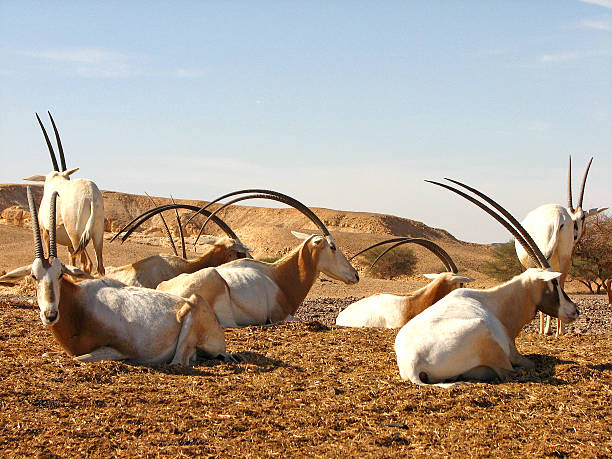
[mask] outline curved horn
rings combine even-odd
[[[67,168],[66,165],[63,148],[57,128],[53,118],[50,112],[48,110],[48,114],[51,120],[54,131],[56,138],[57,143],[60,157],[61,167],[62,167],[61,171],[66,171]]]
[[[166,221],[162,213],[159,213],[166,231],[168,237],[175,256],[179,256],[172,236]],[[152,202],[153,206],[157,206],[155,202],[149,194],[145,192],[145,194],[149,199]]]
[[[238,197],[224,204],[210,215],[201,227],[195,244],[208,221],[219,212],[230,205],[248,199],[268,199],[277,201],[291,206],[306,216],[322,230],[324,236],[331,236],[329,232],[325,226],[311,210],[303,204],[295,199],[281,193],[275,192],[270,192],[267,190],[263,190],[263,193],[257,193]],[[234,195],[240,193],[235,191]]]
[[[323,232],[324,236],[331,236],[328,230],[318,217],[314,213],[314,212],[302,203],[294,198],[282,193],[270,190],[262,189],[244,189],[231,192],[219,197],[205,205],[200,209],[205,210],[211,205],[229,197],[240,194],[253,193],[263,193],[276,196],[287,200],[286,204],[290,205],[300,211],[312,221]],[[199,213],[199,212],[191,216],[187,223]]]
[[[447,179],[473,192],[497,209],[513,223],[517,228],[516,230],[511,224],[481,202],[463,192],[457,189],[445,184],[433,181],[426,180],[426,182],[440,186],[458,194],[476,205],[482,209],[494,218],[508,230],[512,234],[538,266],[545,268],[550,268],[548,261],[544,256],[537,245],[533,241],[530,235],[524,229],[520,223],[498,204],[477,190],[454,180]],[[522,236],[517,229],[521,229]]]
[[[50,154],[53,165],[54,170],[59,172],[59,169],[56,157],[55,156],[54,151],[44,126],[37,113],[35,113],[36,117],[41,128],[43,132],[45,140],[47,144]]]
[[[34,235],[35,254],[36,258],[45,259],[41,241],[40,230],[38,222],[38,217],[36,207],[30,186],[27,186],[27,196],[30,212],[32,223],[33,237]]]
[[[540,260],[542,267],[546,268],[550,268],[550,265],[547,259],[543,254],[540,249],[531,236],[524,228],[518,220],[504,208],[492,199],[487,196],[483,193],[476,189],[453,179],[445,178],[448,180],[467,189],[473,193],[480,197],[502,214],[510,223],[519,232],[523,239],[532,249],[533,254]]]
[[[181,239],[182,255],[185,260],[187,257],[186,252],[185,241],[182,223],[177,208],[175,208],[175,213],[180,236]],[[172,195],[171,196],[172,204],[176,204]]]
[[[176,204],[172,205],[165,205],[150,209],[135,218],[119,230],[110,241],[116,240],[115,239],[128,228],[130,228],[122,238],[122,243],[128,238],[131,233],[146,221],[158,213],[176,208],[177,209],[184,209],[194,211],[194,212],[201,211],[201,207],[187,204]],[[212,219],[227,236],[237,241],[240,241],[238,237],[226,223],[219,217],[215,216]],[[212,213],[206,210],[201,212],[207,216]]]
[[[352,257],[351,259],[357,255],[377,246],[381,245],[385,243],[395,242],[395,244],[387,249],[380,255],[377,258],[371,265],[371,267],[388,252],[401,245],[408,243],[414,243],[422,246],[426,248],[436,255],[441,260],[444,265],[446,270],[449,272],[457,273],[458,271],[457,267],[448,253],[438,245],[432,241],[422,238],[412,238],[405,237],[401,238],[395,238],[377,243],[361,251]]]
[[[568,207],[572,212],[574,211],[572,193],[572,185],[571,164],[571,155],[569,155],[568,179]]]
[[[57,190],[52,193],[50,204],[50,217],[49,240],[49,258],[57,258],[56,230],[56,201],[58,194]]]
[[[587,178],[588,173],[593,159],[593,157],[591,157],[588,164],[586,169],[582,180],[579,198],[578,207],[582,207],[584,194],[585,186]]]

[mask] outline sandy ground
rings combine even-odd
[[[394,330],[346,329],[332,325],[337,312],[354,300],[380,291],[404,293],[427,283],[416,276],[394,281],[364,277],[355,287],[320,277],[297,315],[304,321],[268,327],[250,327],[225,331],[229,351],[241,354],[246,362],[232,365],[203,359],[191,369],[167,366],[141,367],[115,362],[78,364],[65,354],[39,320],[33,287],[26,282],[14,287],[0,287],[0,454],[4,457],[129,457],[140,456],[273,457],[394,457],[399,456],[608,457],[612,456],[612,407],[612,363],[609,350],[612,342],[610,309],[603,296],[572,295],[583,313],[568,335],[558,338],[535,335],[531,324],[517,339],[519,349],[536,363],[534,370],[520,370],[508,381],[496,384],[480,384],[448,390],[410,385],[399,378],[393,350]],[[30,230],[0,225],[0,269],[7,270],[29,263],[34,258]],[[160,247],[129,243],[105,245],[106,265],[120,265],[160,251]],[[62,248],[60,258],[68,259]]]

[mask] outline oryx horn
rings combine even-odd
[[[35,254],[36,258],[43,260],[45,259],[44,252],[42,246],[36,206],[34,200],[30,186],[27,186],[27,196],[30,212],[32,223],[33,237],[34,235]]]
[[[45,128],[37,113],[35,113],[36,117],[41,128],[43,132],[45,140],[47,144],[53,165],[54,170],[59,172],[59,168],[52,145],[50,141]]]
[[[588,164],[583,177],[581,185],[579,198],[578,207],[582,207],[586,181],[587,180],[587,176],[593,160],[593,157],[591,157]]]
[[[50,217],[49,240],[49,258],[57,258],[56,228],[56,201],[58,196],[58,192],[54,191],[51,196],[50,209]]]
[[[516,239],[537,265],[543,268],[550,268],[548,261],[544,256],[529,234],[513,216],[501,206],[490,198],[474,188],[457,181],[450,179],[446,179],[467,189],[483,199],[497,210],[509,220],[507,221],[501,216],[481,202],[461,191],[449,185],[433,181],[426,180],[426,182],[440,186],[449,190],[463,197],[479,207],[490,215],[506,228]]]

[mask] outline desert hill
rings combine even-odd
[[[352,212],[321,208],[311,208],[333,234],[342,250],[349,256],[370,244],[392,236],[423,237],[434,241],[448,251],[461,271],[467,275],[477,278],[480,285],[491,285],[492,281],[479,272],[480,265],[490,259],[491,246],[461,242],[444,229],[432,228],[419,221],[389,215],[361,212]],[[219,215],[235,232],[246,245],[253,249],[253,257],[260,259],[275,259],[292,249],[298,243],[290,231],[314,232],[318,229],[309,220],[293,208],[275,208],[235,205],[222,211]],[[103,190],[105,205],[105,229],[108,233],[105,245],[105,260],[109,251],[128,247],[115,242],[108,244],[111,235],[132,219],[152,206],[150,197]],[[29,215],[27,211],[26,186],[18,184],[0,185],[0,211],[2,218],[0,222],[21,226],[29,226]],[[159,217],[154,217],[133,234],[129,241],[141,245],[170,247]],[[421,273],[437,272],[444,268],[439,260],[428,251],[418,246],[410,246],[418,259],[413,275],[407,277],[421,279]],[[166,212],[165,216],[176,241],[179,233],[174,212]],[[193,241],[200,225],[189,225],[184,229],[189,241]],[[224,234],[210,222],[205,233],[216,235]],[[42,186],[32,186],[35,198],[38,202],[42,195]],[[176,199],[176,202],[200,206],[207,202]],[[152,197],[157,205],[172,203],[169,198]],[[189,210],[180,213],[183,222],[192,214]],[[188,243],[188,257],[196,254]],[[129,258],[121,263],[132,262],[134,258]],[[0,267],[7,269],[4,263],[0,261]],[[203,219],[198,216],[197,220],[201,223]],[[362,263],[358,257],[356,265]]]

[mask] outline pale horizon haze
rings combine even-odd
[[[536,206],[551,202],[567,204],[567,155],[572,154],[575,201],[588,158],[594,156],[583,207],[612,207],[612,0],[506,1],[327,1],[232,1],[107,1],[103,2],[0,0],[0,183],[25,183],[22,178],[52,170],[48,151],[34,114],[38,112],[53,140],[47,109],[53,113],[64,145],[68,168],[81,167],[74,177],[89,177],[105,190],[206,200],[238,188],[267,188],[287,193],[309,206],[397,215],[447,230],[461,240],[484,243],[507,241],[512,237],[490,217],[465,200],[423,180],[459,179],[489,194],[520,219]],[[272,206],[271,201],[246,201],[248,205]]]

